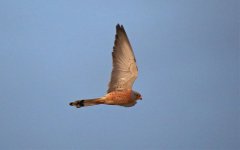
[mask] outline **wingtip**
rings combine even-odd
[[[116,26],[116,29],[123,29],[124,28],[123,25],[122,26],[119,22]]]

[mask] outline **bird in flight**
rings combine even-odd
[[[126,33],[124,29],[123,25],[121,25],[117,24],[116,29],[115,41],[114,43],[112,55],[112,62],[113,66],[111,74],[111,78],[108,87],[107,94],[99,98],[89,99],[78,100],[70,103],[69,102],[70,106],[74,106],[77,108],[79,108],[87,106],[92,106],[101,104],[112,105],[116,105],[128,107],[134,106],[137,102],[137,100],[142,100],[142,98],[141,94],[133,90],[132,89],[133,84],[136,79],[138,75],[138,69],[136,63],[136,61],[133,50],[129,41]]]

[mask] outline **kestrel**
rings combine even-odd
[[[108,87],[107,94],[105,94],[105,96],[99,98],[89,99],[78,100],[70,103],[71,106],[75,106],[77,108],[88,106],[99,105],[97,104],[116,105],[128,107],[134,106],[137,102],[137,100],[142,100],[141,94],[133,90],[132,89],[133,84],[136,79],[138,75],[138,69],[136,63],[136,61],[133,50],[129,41],[126,33],[123,26],[118,24],[117,23],[116,30],[115,41],[114,43],[112,55],[113,63],[113,68],[111,74],[111,78]]]

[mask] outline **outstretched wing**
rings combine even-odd
[[[109,83],[108,93],[114,91],[124,90],[128,89],[132,89],[132,86],[137,77],[138,73],[137,65],[136,64],[136,60],[131,46],[126,33],[123,26],[118,24],[116,27],[116,32],[114,45],[112,54],[113,62],[113,67],[111,75],[111,79]]]

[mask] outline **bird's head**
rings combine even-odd
[[[142,97],[140,93],[134,91],[134,94],[137,100],[142,100]]]

